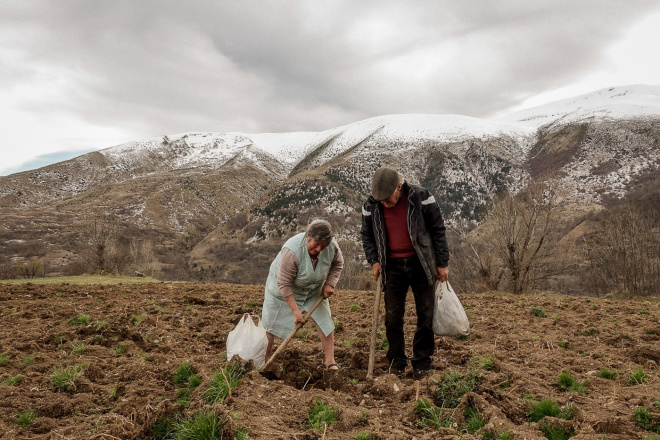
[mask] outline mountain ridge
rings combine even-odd
[[[553,181],[565,190],[576,211],[583,212],[588,207],[601,207],[624,196],[640,182],[654,178],[660,165],[660,86],[612,87],[518,112],[497,120],[484,120],[458,115],[389,115],[376,117],[318,132],[280,133],[185,133],[156,137],[108,148],[34,170],[0,177],[0,239],[13,253],[4,256],[14,261],[32,257],[51,258],[58,267],[75,258],[75,246],[61,243],[64,237],[71,237],[87,215],[108,213],[137,228],[135,233],[159,238],[163,262],[176,244],[185,238],[188,270],[231,257],[218,257],[211,244],[233,237],[250,246],[269,240],[279,241],[316,215],[329,217],[344,240],[359,241],[359,207],[368,195],[370,177],[379,166],[387,165],[399,169],[410,183],[421,184],[435,194],[449,223],[461,220],[477,225],[483,220],[495,196],[503,191],[518,192],[534,181]],[[40,242],[49,244],[41,250],[35,249]]]

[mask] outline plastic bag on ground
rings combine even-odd
[[[265,363],[265,355],[268,342],[265,329],[261,323],[261,319],[255,315],[258,320],[258,324],[255,324],[253,318],[250,314],[245,313],[234,329],[228,335],[226,344],[227,348],[227,358],[229,362],[235,354],[247,361],[252,360],[257,369],[261,369]]]
[[[469,327],[469,322],[465,312],[458,298],[447,281],[437,285],[435,293],[435,300],[433,316],[433,331],[436,336],[468,336],[470,332]]]

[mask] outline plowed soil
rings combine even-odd
[[[438,337],[431,376],[416,380],[410,371],[401,377],[388,374],[384,349],[377,349],[374,379],[366,379],[374,296],[373,292],[339,291],[331,298],[332,315],[337,318],[336,356],[343,369],[338,372],[325,371],[320,343],[312,325],[305,326],[265,375],[250,370],[225,401],[211,406],[202,398],[211,376],[226,364],[226,339],[244,313],[260,315],[264,287],[223,284],[159,284],[96,286],[0,285],[0,439],[153,439],[153,422],[209,409],[225,421],[223,439],[233,439],[240,431],[255,439],[352,439],[370,432],[371,439],[499,438],[507,432],[514,439],[543,439],[542,424],[560,425],[580,439],[642,439],[652,435],[653,423],[660,424],[660,382],[657,375],[660,358],[660,307],[657,300],[592,299],[561,296],[459,295],[470,320],[471,334],[468,338]],[[444,415],[453,419],[449,427],[421,426],[414,404],[421,397],[442,406],[438,391],[448,373],[476,376],[475,386],[459,399],[457,407],[444,409]],[[530,423],[528,416],[532,403],[548,398],[562,407],[573,407],[575,415],[569,420],[550,418]],[[185,403],[172,379],[178,367],[189,362],[203,381]],[[308,410],[321,400],[337,411],[337,423],[318,430],[308,426]],[[51,378],[54,368],[75,364],[81,368],[70,391],[57,390]],[[466,426],[465,407],[474,407],[485,424],[470,435]],[[584,388],[583,392],[568,390],[557,382],[561,372],[569,372]],[[416,321],[411,297],[405,324],[409,348]],[[642,406],[650,413],[650,430],[644,431],[632,414]],[[18,412],[32,410],[37,417],[26,427],[16,424]],[[640,368],[645,376],[640,384],[629,384],[629,375]],[[599,376],[603,369],[618,372],[612,380]],[[90,321],[78,325],[69,320],[87,314]]]

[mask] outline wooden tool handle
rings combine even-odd
[[[324,298],[322,292],[319,298],[313,305],[303,318],[303,321],[298,323],[290,334],[286,338],[283,342],[270,357],[268,361],[264,365],[260,370],[265,370],[274,360],[285,348],[291,340],[307,321],[316,308],[319,306]]]
[[[377,288],[374,306],[372,329],[370,348],[369,361],[367,373],[367,379],[373,379],[373,372],[375,356],[375,350],[377,335],[377,330],[380,308],[380,301],[382,285],[382,279],[381,281],[382,274],[379,274],[377,281]]]

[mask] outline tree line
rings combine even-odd
[[[568,214],[567,199],[556,185],[541,183],[532,185],[516,194],[504,192],[493,200],[483,221],[479,226],[464,220],[449,222],[447,232],[451,250],[450,281],[459,292],[505,291],[518,294],[542,291],[600,296],[610,293],[643,296],[660,295],[660,202],[658,194],[651,192],[644,196],[622,201],[616,206],[576,218]],[[187,255],[204,236],[194,231],[180,238],[181,246],[161,246],[134,226],[120,222],[116,216],[101,212],[86,215],[78,226],[76,257],[63,271],[71,275],[87,273],[143,275],[173,279],[257,283],[265,281],[269,265],[279,249],[272,243],[248,243],[245,234],[235,234],[230,238],[218,241],[208,249],[209,259],[217,265],[204,268],[188,266]],[[345,260],[345,267],[338,288],[373,291],[375,285],[365,261],[361,244],[345,237],[358,235],[359,219],[352,215],[343,225],[338,218],[333,218],[333,228],[344,233],[339,241]],[[0,265],[0,278],[29,278],[47,275],[48,264],[37,258],[12,263],[4,255]],[[226,226],[239,231],[251,230],[249,219],[244,214],[237,220],[229,219]],[[568,234],[573,229],[580,233]]]

